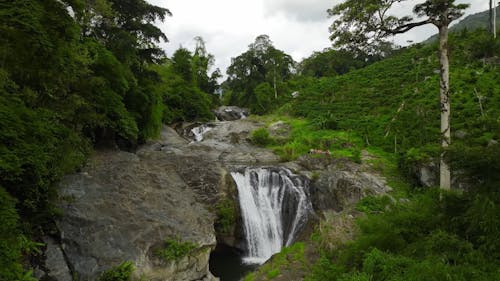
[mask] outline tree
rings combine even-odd
[[[163,94],[165,104],[167,109],[164,116],[164,121],[168,123],[182,121],[209,120],[213,118],[211,111],[211,101],[209,95],[201,90],[197,85],[196,76],[197,76],[195,67],[193,65],[193,56],[189,50],[180,47],[173,55],[169,63],[157,67],[162,80],[161,87]]]
[[[231,100],[237,105],[250,107],[258,103],[258,98],[255,91],[258,85],[267,82],[273,89],[271,93],[274,97],[274,99],[278,99],[279,90],[283,83],[291,77],[295,64],[291,56],[275,48],[268,35],[261,35],[256,38],[254,43],[250,44],[248,50],[232,60],[231,64],[227,70],[228,78],[225,84],[230,90],[232,94]]]
[[[352,52],[344,50],[335,50],[330,48],[324,50],[321,52],[315,52],[309,57],[304,59],[298,66],[298,72],[302,75],[314,77],[318,78],[323,77],[330,77],[338,75],[342,75],[352,70],[361,68],[380,59],[376,58],[364,56],[360,56]]]
[[[213,67],[215,59],[213,55],[207,52],[205,42],[202,37],[198,36],[194,38],[196,45],[195,50],[192,57],[192,63],[194,78],[197,85],[201,90],[211,95],[215,93],[218,87],[217,79],[221,77],[220,72],[218,68],[209,75],[209,70]]]
[[[373,51],[373,46],[379,46],[388,43],[387,38],[396,34],[404,33],[416,27],[428,24],[433,24],[439,29],[440,93],[441,119],[441,145],[443,149],[440,159],[440,188],[445,189],[450,189],[451,183],[451,176],[450,169],[445,160],[446,150],[451,143],[450,122],[450,100],[448,42],[448,28],[450,23],[463,15],[463,10],[469,6],[465,4],[455,4],[455,0],[427,0],[423,3],[415,5],[413,11],[417,18],[425,18],[417,22],[413,16],[396,17],[388,13],[395,3],[404,2],[409,0],[348,0],[328,10],[329,16],[341,16],[335,20],[330,28],[331,38],[335,46],[351,48],[364,51],[368,53]]]
[[[496,4],[494,0],[490,0],[489,3],[489,30],[492,34],[494,39],[495,37],[496,39]]]

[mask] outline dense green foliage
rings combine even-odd
[[[360,56],[354,53],[351,53],[347,51],[331,49],[327,49],[321,52],[315,52],[309,57],[304,59],[298,66],[298,70],[301,75],[314,77],[318,78],[327,76],[330,77],[344,74],[352,70],[361,68],[378,59],[374,57]]]
[[[159,73],[162,80],[169,82],[161,84],[160,88],[164,95],[164,102],[168,105],[163,116],[163,122],[170,123],[181,121],[189,121],[198,120],[207,121],[213,119],[213,115],[211,111],[213,99],[209,96],[213,96],[216,89],[216,71],[212,78],[208,78],[207,74],[210,66],[208,63],[209,58],[205,55],[201,55],[197,47],[194,56],[188,49],[180,48],[174,54],[170,62],[157,67]],[[210,94],[202,90],[211,91]]]
[[[261,146],[265,146],[273,143],[273,139],[271,138],[267,129],[263,128],[260,128],[252,132],[251,138],[251,142],[256,145]]]
[[[434,73],[438,65],[434,45],[417,45],[387,59],[341,76],[303,79],[297,84],[301,95],[291,104],[294,114],[313,120],[323,120],[336,124],[337,129],[355,132],[363,138],[366,144],[381,147],[389,151],[395,151],[406,154],[407,160],[413,161],[434,156],[439,152],[439,113],[438,74]],[[453,94],[452,105],[452,128],[454,132],[466,132],[462,139],[453,140],[457,146],[473,146],[479,149],[489,149],[494,152],[494,148],[487,148],[489,141],[500,138],[500,125],[498,121],[500,114],[500,89],[498,85],[500,74],[494,58],[500,51],[500,40],[492,41],[485,31],[472,33],[465,32],[452,36],[451,85]],[[481,97],[481,105],[478,98]]]
[[[0,220],[6,231],[12,227],[16,217],[11,214],[13,201],[21,221],[19,231],[30,237],[36,237],[45,233],[53,226],[53,218],[58,212],[50,203],[57,195],[54,186],[61,176],[81,167],[93,146],[119,146],[124,149],[132,149],[141,142],[158,136],[163,122],[213,118],[210,109],[212,101],[204,91],[214,92],[217,87],[218,70],[208,77],[208,71],[214,59],[205,51],[202,38],[197,38],[197,48],[194,55],[174,56],[172,62],[164,64],[167,58],[157,44],[168,39],[154,23],[171,14],[167,9],[152,5],[144,0],[101,0],[97,1],[83,0],[31,0],[9,1],[1,0],[0,5],[0,107],[0,184],[15,200],[2,194],[2,205],[11,210],[0,213]],[[21,280],[22,267],[18,264],[24,247],[20,241],[13,239],[4,253],[9,257],[0,264],[0,274],[11,274],[7,280]],[[183,59],[189,61],[187,67],[193,77],[184,77]]]
[[[165,36],[152,24],[157,18],[162,19],[168,14],[168,10],[152,6],[141,0],[133,1],[130,6],[121,5],[119,1],[105,1],[107,10],[94,6],[95,2],[71,1],[24,1],[2,1],[0,27],[2,34],[0,41],[1,75],[0,94],[1,103],[0,120],[2,125],[0,150],[2,154],[0,165],[1,184],[18,199],[23,215],[42,224],[46,221],[39,218],[47,214],[48,202],[52,193],[51,186],[60,176],[78,167],[84,159],[90,144],[108,138],[120,138],[130,143],[159,134],[159,119],[152,117],[160,100],[153,84],[158,80],[155,73],[149,70],[149,64],[161,60],[162,52],[153,44]],[[68,9],[72,9],[74,16],[69,15]]]
[[[261,35],[256,38],[255,42],[249,45],[249,50],[233,59],[227,71],[228,77],[224,85],[226,91],[225,96],[225,103],[249,108],[252,114],[263,114],[277,108],[277,106],[287,100],[288,94],[285,82],[291,78],[295,63],[291,56],[275,48],[267,35]]]
[[[196,244],[188,241],[181,241],[179,238],[175,239],[169,239],[164,240],[164,245],[160,248],[155,251],[156,255],[166,261],[176,261],[190,254],[194,250],[199,247]]]
[[[123,263],[108,270],[101,274],[100,278],[99,276],[99,281],[128,281],[132,280],[132,274],[134,270],[134,266],[132,262],[123,262]]]
[[[0,272],[0,280],[32,280],[29,273],[25,274],[21,265],[22,256],[21,255],[26,249],[26,238],[22,235],[20,227],[19,217],[15,208],[16,201],[0,186],[0,263],[1,267]]]
[[[319,261],[313,267],[311,273],[306,280],[497,280],[500,276],[500,272],[498,268],[500,240],[499,215],[500,207],[499,194],[482,195],[460,194],[451,193],[441,194],[436,189],[417,195],[408,203],[387,203],[384,208],[358,221],[360,232],[355,240],[333,251],[325,251]]]

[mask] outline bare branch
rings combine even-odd
[[[433,23],[433,21],[429,19],[423,21],[405,24],[397,27],[397,28],[390,30],[386,30],[387,33],[392,34],[399,34],[404,33],[416,27],[424,25],[431,23]]]

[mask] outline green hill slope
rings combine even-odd
[[[458,32],[450,37],[451,55],[452,126],[453,137],[452,168],[472,180],[467,192],[444,192],[438,189],[409,189],[401,200],[387,197],[367,197],[357,205],[356,210],[366,214],[357,219],[354,239],[344,244],[339,241],[347,227],[337,228],[324,220],[311,237],[313,250],[319,253],[319,258],[310,265],[304,262],[304,281],[430,280],[499,280],[500,272],[497,265],[500,259],[500,203],[500,146],[497,141],[500,137],[500,40],[492,41],[484,30],[473,32]],[[383,147],[387,151],[398,151],[403,168],[439,155],[440,149],[439,66],[435,44],[421,44],[401,51],[392,57],[344,75],[317,79],[301,77],[295,82],[301,95],[281,110],[306,118],[316,125],[318,134],[329,129],[352,132],[362,137],[367,146]],[[267,272],[268,276],[281,271],[279,266],[268,265]]]
[[[357,132],[367,144],[382,147],[388,151],[409,152],[420,154],[439,153],[440,136],[439,89],[439,64],[437,58],[435,45],[417,45],[389,58],[366,67],[341,76],[316,79],[306,78],[299,82],[301,95],[291,104],[295,115],[309,118],[319,124],[328,124],[330,128]],[[474,33],[463,32],[452,36],[450,43],[451,49],[452,133],[459,135],[461,139],[454,138],[457,144],[461,143],[470,146],[486,147],[490,142],[500,139],[500,76],[498,56],[500,52],[500,41],[492,42],[488,34],[482,30]]]
[[[451,27],[449,31],[454,32],[461,31],[465,29],[472,31],[476,30],[480,28],[484,29],[488,29],[489,25],[489,10],[487,10],[482,12],[470,15],[466,17],[456,24]],[[497,17],[496,15],[497,23],[497,30],[500,30],[500,8],[497,7]],[[427,39],[422,43],[430,43],[434,42],[438,39],[437,34]]]

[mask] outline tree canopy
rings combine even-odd
[[[92,147],[102,145],[120,146],[125,149],[132,149],[137,143],[159,134],[165,108],[159,75],[153,68],[157,64],[165,60],[165,55],[157,43],[168,38],[155,24],[156,20],[164,20],[171,13],[166,9],[152,5],[143,0],[27,0],[11,1],[1,0],[0,5],[0,129],[0,199],[5,207],[0,214],[0,235],[23,230],[30,233],[42,233],[52,226],[52,218],[58,211],[50,204],[56,194],[54,185],[62,175],[72,172],[83,164]],[[0,280],[19,280],[24,278],[19,262],[27,243],[13,239],[12,243],[0,245],[2,254],[7,252],[13,260],[0,266]],[[24,230],[15,221],[20,218],[23,222]]]
[[[290,79],[295,67],[295,63],[291,56],[275,48],[268,35],[260,35],[255,39],[254,43],[250,44],[247,51],[233,59],[227,71],[228,78],[225,84],[230,90],[229,103],[250,108],[253,113],[261,114],[267,112],[271,109],[272,104],[266,101],[272,99],[272,95],[275,100],[283,88],[283,83]],[[265,86],[266,83],[272,87],[270,92],[269,87]],[[257,94],[256,89],[258,86],[260,89]]]
[[[335,19],[330,27],[331,36],[330,37],[336,47],[368,54],[373,54],[384,53],[392,43],[387,38],[400,33],[404,33],[416,27],[428,24],[433,24],[437,26],[447,25],[462,16],[462,10],[469,6],[466,4],[455,4],[455,0],[428,0],[423,3],[414,6],[414,16],[409,15],[401,17],[397,17],[391,14],[391,9],[395,3],[408,2],[408,0],[348,0],[339,4],[328,10],[329,17],[335,17]]]

